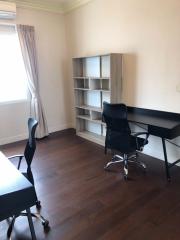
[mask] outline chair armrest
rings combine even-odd
[[[18,165],[17,169],[19,170],[20,168],[21,162],[24,156],[25,155],[16,155],[8,157],[9,160],[11,160],[15,158],[19,158]]]
[[[146,135],[145,139],[144,137],[143,147],[146,143],[147,145],[148,136],[149,138],[149,133],[147,132],[138,132],[132,136],[136,137],[136,144],[138,149],[140,149],[139,145],[138,147],[138,142],[137,138],[142,135]]]
[[[24,155],[14,155],[7,158],[10,159],[10,160],[14,158],[21,158],[22,157],[23,159]]]
[[[137,137],[141,135],[146,135],[146,139],[147,138],[149,137],[149,133],[147,132],[138,132],[132,135],[136,137]]]

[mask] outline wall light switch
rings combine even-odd
[[[180,92],[180,83],[176,85],[176,91],[179,92]]]

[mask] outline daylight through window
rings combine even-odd
[[[18,37],[15,27],[16,26],[12,26],[0,25],[0,103],[5,102],[23,100],[27,99],[27,78],[23,61]]]

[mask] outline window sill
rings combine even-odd
[[[20,102],[20,104],[23,103],[28,103],[31,101],[28,99],[23,99],[21,100],[14,100],[10,101],[0,102],[0,106],[7,105],[19,104]]]

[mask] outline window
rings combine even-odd
[[[18,36],[16,31],[15,26],[12,26],[0,25],[0,103],[5,102],[23,100],[27,99],[27,78],[23,61]]]

